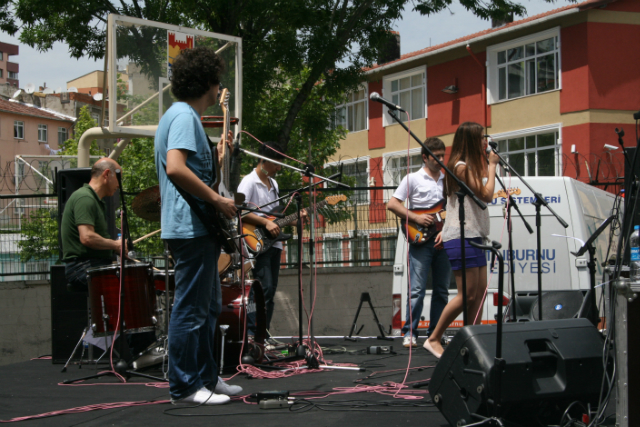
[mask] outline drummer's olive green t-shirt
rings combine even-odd
[[[105,238],[110,239],[106,217],[106,205],[88,184],[84,184],[82,188],[80,188],[74,192],[66,203],[62,219],[61,228],[61,238],[63,250],[63,261],[68,261],[76,257],[87,258],[109,258],[113,255],[111,250],[99,250],[88,248],[81,243],[78,228],[79,225],[92,225],[96,233]]]

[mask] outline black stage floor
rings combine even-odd
[[[228,382],[244,387],[245,395],[272,390],[286,390],[295,398],[295,404],[283,409],[260,409],[257,404],[234,398],[228,405],[188,408],[170,405],[167,385],[143,378],[133,377],[126,383],[120,383],[113,375],[75,385],[59,385],[64,380],[90,375],[96,372],[96,366],[70,366],[66,373],[60,373],[62,365],[52,364],[51,360],[39,359],[0,367],[0,422],[13,419],[92,405],[113,405],[109,408],[21,421],[19,425],[35,426],[178,425],[202,426],[217,423],[239,426],[283,426],[295,424],[309,426],[401,426],[416,425],[431,427],[448,425],[444,418],[432,404],[426,387],[412,388],[413,383],[429,380],[437,359],[421,348],[423,338],[418,341],[419,346],[409,354],[409,350],[402,347],[401,339],[386,341],[374,339],[359,339],[356,343],[340,338],[321,338],[316,341],[322,347],[327,363],[356,364],[366,370],[325,370],[275,379],[253,379],[242,373]],[[396,354],[365,354],[369,346],[390,346]],[[405,395],[394,395],[398,389],[392,383],[403,383],[407,385]],[[162,376],[161,370],[144,371],[149,374]],[[138,404],[125,407],[114,404],[127,402]],[[99,365],[101,372],[107,365]],[[232,374],[224,374],[223,378],[229,378]]]

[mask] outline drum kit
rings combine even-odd
[[[95,337],[105,337],[113,335],[118,328],[119,313],[121,317],[121,327],[124,334],[134,334],[144,332],[154,332],[158,340],[139,355],[134,356],[133,368],[138,369],[163,362],[166,358],[168,330],[171,303],[175,290],[174,270],[169,268],[171,264],[170,252],[165,249],[164,268],[158,269],[151,264],[135,260],[125,261],[123,268],[118,264],[87,269],[89,292],[90,326]],[[240,263],[240,253],[228,254],[223,252],[219,257],[218,264],[222,298],[222,310],[219,316],[216,336],[218,365],[221,373],[224,367],[238,366],[241,356],[250,355],[257,363],[262,359],[266,329],[266,314],[262,289],[259,281],[250,279],[251,260],[246,260],[243,267]],[[132,208],[135,214],[144,219],[155,222],[160,221],[160,196],[158,185],[143,191],[133,199]],[[248,342],[246,335],[246,323],[249,315],[255,319],[256,330],[253,342]],[[122,308],[119,312],[121,296],[120,286],[121,270],[124,274]],[[158,230],[134,241],[136,243],[161,231]],[[244,346],[244,355],[239,354]]]

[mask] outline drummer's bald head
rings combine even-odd
[[[115,174],[117,169],[120,169],[118,163],[113,160],[109,158],[104,157],[95,162],[91,170],[91,178],[97,178],[101,176],[105,170],[109,170]]]

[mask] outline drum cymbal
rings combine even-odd
[[[161,205],[159,187],[158,185],[151,187],[144,190],[135,197],[132,203],[132,208],[134,213],[141,218],[150,221],[159,222],[160,220]]]

